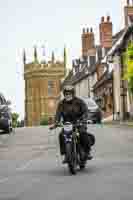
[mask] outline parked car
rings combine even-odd
[[[12,121],[11,108],[10,110],[9,106],[11,103],[10,101],[6,101],[6,100],[3,94],[1,92],[0,94],[0,130],[2,130],[7,133],[11,133],[12,129]]]
[[[80,97],[86,104],[88,108],[88,123],[101,123],[102,119],[102,114],[101,110],[94,100],[92,98],[86,97]]]

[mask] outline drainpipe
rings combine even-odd
[[[126,119],[126,98],[125,100],[126,96],[126,91],[125,84],[125,80],[123,80],[124,74],[124,69],[123,60],[122,53],[123,53],[121,50],[120,58],[121,72],[121,80],[122,78],[121,82],[121,86],[120,84],[121,90],[122,104],[122,120],[125,121]]]
[[[113,107],[113,122],[115,120],[114,117],[115,113],[115,109],[114,102],[115,101],[114,94],[114,70],[112,73],[112,93]]]
[[[112,96],[113,106],[112,104],[113,108],[113,114],[112,112],[113,116],[113,122],[115,120],[114,117],[115,113],[115,109],[114,102],[115,101],[114,94],[114,71],[112,71]],[[105,62],[106,66],[108,72],[109,74],[109,66],[108,62],[111,63],[113,63],[113,57],[112,56],[108,56],[107,60],[108,60],[106,64]]]

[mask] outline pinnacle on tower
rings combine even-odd
[[[51,59],[53,64],[55,62],[55,58],[54,51],[52,51],[52,58]]]
[[[131,0],[127,0],[127,6],[132,6],[133,4],[133,0],[132,0],[132,4],[131,5]]]
[[[64,47],[64,66],[66,69],[67,60],[66,47]]]
[[[90,31],[92,34],[93,32],[93,28],[91,26]]]
[[[35,45],[34,48],[34,61],[37,62],[38,61],[37,56],[37,49]]]
[[[26,64],[26,53],[24,48],[23,53],[23,64]]]
[[[87,33],[89,33],[89,28],[87,28]]]

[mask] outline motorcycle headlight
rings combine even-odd
[[[72,124],[68,124],[70,125],[64,125],[64,127],[63,127],[65,132],[70,132],[74,129],[73,128]]]

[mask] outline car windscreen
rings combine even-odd
[[[85,103],[86,103],[88,108],[97,108],[98,106],[95,102],[95,101],[90,98],[82,98]]]
[[[0,95],[0,105],[3,105],[3,100]]]
[[[6,101],[4,97],[2,97],[4,96],[0,94],[0,105],[6,105]]]

